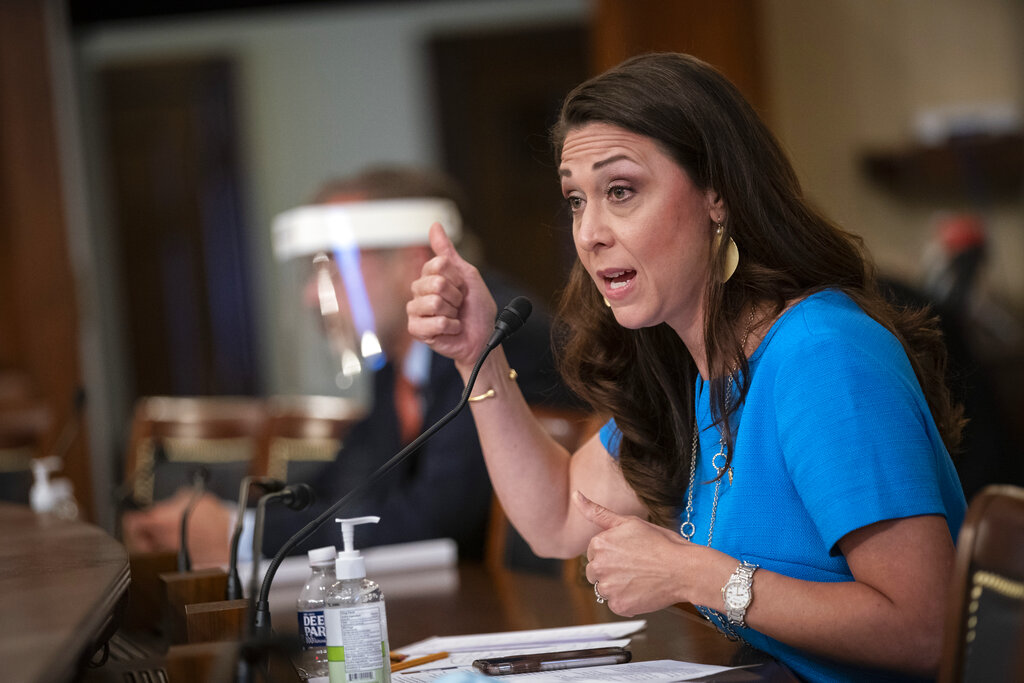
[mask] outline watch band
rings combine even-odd
[[[753,576],[758,566],[748,562],[742,561],[722,589],[726,617],[730,625],[745,627],[745,618],[747,610],[753,599]]]

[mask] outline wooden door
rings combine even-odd
[[[259,386],[252,299],[238,169],[232,64],[226,60],[206,59],[106,67],[101,73],[101,107],[105,125],[116,248],[120,255],[120,288],[132,386],[129,396],[254,394]]]

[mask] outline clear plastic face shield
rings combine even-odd
[[[363,266],[363,250],[386,250],[428,244],[429,226],[440,221],[450,236],[457,238],[461,231],[461,220],[453,202],[441,199],[398,199],[304,206],[279,214],[273,225],[273,244],[280,277],[276,326],[278,357],[276,372],[280,393],[295,395],[340,396],[368,408],[372,402],[372,373],[386,362],[376,318],[400,309],[403,316],[405,301],[389,301],[382,298],[408,297],[408,291],[396,291],[382,283],[365,280],[367,276],[385,279],[388,273],[370,272]]]

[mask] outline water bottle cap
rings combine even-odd
[[[307,554],[310,565],[322,565],[329,564],[336,559],[336,550],[333,545],[310,550]]]

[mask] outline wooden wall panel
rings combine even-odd
[[[0,366],[14,367],[28,374],[54,417],[51,444],[72,414],[73,399],[81,384],[76,297],[67,244],[57,135],[48,48],[45,0],[4,0],[0,5],[0,274]],[[85,517],[92,517],[91,476],[85,434],[80,433],[65,461],[65,474],[71,478]]]
[[[592,67],[594,73],[599,73],[636,54],[653,51],[672,51],[689,53],[714,65],[733,81],[750,101],[765,116],[768,105],[760,60],[759,20],[757,0],[728,0],[724,2],[705,0],[596,0],[593,30]]]
[[[249,250],[242,194],[242,176],[238,156],[235,69],[233,61],[213,56],[110,64],[98,72],[99,104],[103,120],[103,143],[109,164],[111,236],[119,256],[119,289],[123,294],[124,315],[121,325],[126,341],[125,366],[130,372],[124,388],[131,400],[152,395],[252,395],[260,392],[260,374],[257,359],[254,309],[247,257]]]

